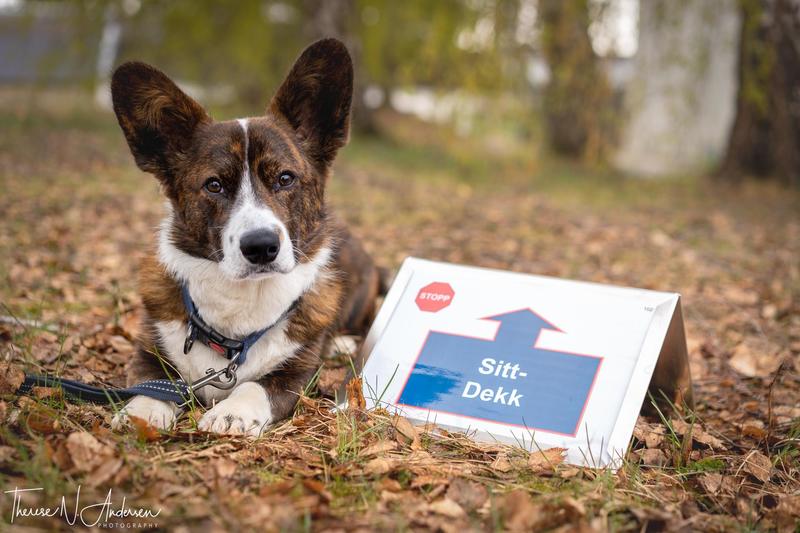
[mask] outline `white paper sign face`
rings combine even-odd
[[[625,451],[679,296],[674,294],[569,281],[432,262],[411,258],[405,261],[364,344],[369,355],[362,374],[368,407],[379,405],[421,422],[433,422],[447,428],[473,433],[476,439],[516,443],[530,449],[566,447],[568,462],[596,467],[617,466]]]

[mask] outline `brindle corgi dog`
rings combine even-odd
[[[362,332],[370,324],[380,280],[372,261],[327,205],[325,191],[334,157],[348,139],[353,80],[352,61],[344,44],[330,38],[312,44],[300,56],[262,116],[218,122],[158,69],[135,61],[118,67],[111,83],[114,110],[138,167],[157,178],[168,201],[156,242],[141,268],[140,291],[146,312],[143,338],[127,374],[128,385],[151,379],[181,378],[190,383],[204,376],[208,369],[220,370],[230,364],[223,347],[208,338],[196,343],[189,319],[192,308],[211,331],[231,342],[253,337],[254,332],[261,332],[236,371],[237,385],[228,390],[208,386],[198,391],[198,398],[209,408],[199,421],[199,429],[211,432],[256,435],[267,425],[290,415],[303,388],[315,374],[332,335],[340,331]],[[137,395],[113,419],[116,428],[134,415],[161,429],[170,427],[180,410],[176,404]]]

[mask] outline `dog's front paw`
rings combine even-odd
[[[228,398],[220,402],[202,416],[198,424],[198,428],[203,431],[224,434],[240,434],[252,436],[258,436],[266,425],[271,422],[271,411],[270,404],[265,391],[261,385],[251,382],[246,382],[236,387]]]
[[[113,430],[118,430],[129,424],[129,417],[133,416],[144,420],[149,424],[159,429],[169,429],[175,420],[178,409],[175,403],[163,401],[144,396],[135,396],[113,417],[111,425]]]

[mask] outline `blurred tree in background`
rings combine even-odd
[[[545,121],[550,142],[556,151],[568,155],[585,157],[593,161],[600,159],[608,145],[607,140],[612,131],[611,102],[611,91],[589,37],[590,17],[589,0],[540,0],[540,10],[542,29],[541,48],[551,72],[551,80],[545,91],[544,107]]]
[[[774,177],[786,183],[800,186],[800,2],[792,0],[741,0],[740,5],[742,16],[742,24],[739,57],[739,86],[736,117],[731,134],[727,153],[718,172],[719,176],[728,179],[737,179],[747,175]]]
[[[613,157],[615,167],[634,176],[699,175],[720,160],[724,153],[734,115],[736,95],[736,63],[740,24],[738,0],[649,0],[640,4],[638,23],[638,47],[632,62],[634,73],[624,90],[624,109],[618,146]]]

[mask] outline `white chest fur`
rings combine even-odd
[[[171,275],[185,283],[203,319],[216,330],[227,336],[241,338],[255,331],[275,324],[248,352],[247,359],[237,372],[238,383],[257,380],[275,369],[296,353],[300,345],[288,339],[286,334],[287,320],[274,324],[293,302],[312,287],[319,277],[327,274],[326,266],[331,256],[331,248],[321,248],[311,261],[299,264],[290,272],[256,280],[234,281],[226,278],[216,262],[191,256],[175,247],[168,236],[173,221],[171,212],[162,224],[159,239],[159,259]],[[199,343],[195,343],[188,355],[182,352],[187,332],[187,325],[181,321],[156,322],[156,327],[166,356],[186,381],[193,381],[203,376],[209,368],[220,370],[228,364],[228,359]],[[205,401],[225,399],[231,392],[207,386],[198,395]]]

